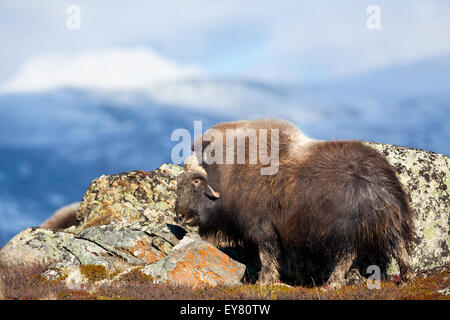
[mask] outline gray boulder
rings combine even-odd
[[[449,254],[450,232],[449,224],[450,202],[450,159],[444,155],[422,150],[377,143],[369,143],[372,147],[376,148],[390,163],[396,170],[399,178],[409,196],[410,203],[414,213],[415,234],[413,252],[410,258],[410,263],[416,274],[435,268],[447,267],[450,262]],[[398,267],[394,261],[389,268],[389,274],[398,274]]]
[[[219,285],[237,285],[243,277],[246,267],[242,264],[230,258],[224,253],[209,243],[200,239],[200,237],[196,234],[185,236],[173,249],[170,255],[153,264],[150,264],[141,269],[141,272],[153,278],[156,283],[166,283],[182,285],[188,285],[194,287],[205,285],[214,286]]]

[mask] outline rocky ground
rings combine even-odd
[[[173,208],[175,198],[176,178],[183,170],[180,166],[164,164],[153,172],[136,171],[100,177],[93,181],[86,192],[77,213],[78,225],[61,231],[52,231],[40,228],[29,228],[18,234],[0,250],[0,298],[13,299],[449,299],[450,281],[449,239],[450,185],[450,159],[445,156],[425,151],[382,144],[370,144],[384,155],[397,171],[400,179],[409,195],[414,212],[415,230],[415,243],[410,262],[416,275],[414,281],[401,288],[396,285],[398,270],[394,262],[388,267],[388,279],[382,282],[380,289],[368,289],[364,278],[354,269],[348,274],[346,286],[339,290],[323,292],[318,288],[291,287],[281,284],[263,287],[252,285],[256,268],[248,258],[243,248],[231,248],[200,238],[194,228],[188,228],[177,225]]]

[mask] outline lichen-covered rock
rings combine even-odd
[[[410,203],[414,213],[415,233],[413,251],[410,257],[410,263],[416,274],[430,269],[449,265],[450,261],[449,255],[450,233],[449,223],[450,203],[450,159],[444,155],[422,150],[377,143],[368,144],[377,149],[397,171],[400,180],[409,196]],[[392,263],[388,270],[391,275],[399,272],[396,263]]]
[[[38,228],[27,228],[12,238],[0,251],[0,266],[12,268],[34,264],[43,264],[43,265],[58,261],[68,261],[72,260],[73,256],[69,251],[64,248],[65,244],[74,239],[74,235],[65,233],[52,231]]]
[[[195,287],[203,285],[213,286],[221,284],[224,285],[237,285],[243,277],[246,266],[232,259],[209,243],[202,240],[197,236],[191,234],[184,237],[182,241],[174,247],[170,255],[154,264],[151,264],[141,269],[141,272],[153,278],[156,283],[160,282],[173,284],[184,285]]]
[[[108,224],[112,222],[126,224],[148,220],[153,222],[164,223],[173,223],[175,218],[174,207],[176,184],[176,178],[183,170],[181,166],[164,164],[159,168],[153,172],[135,171],[125,173],[110,175],[103,175],[92,182],[85,194],[77,214],[77,218],[80,222],[76,228],[77,231],[99,225]]]
[[[163,164],[159,169],[152,172],[135,171],[116,175],[103,176],[94,180],[86,192],[77,215],[79,225],[60,231],[53,231],[40,228],[29,228],[19,234],[0,250],[0,265],[9,268],[25,265],[40,264],[49,265],[49,269],[42,275],[48,279],[64,280],[69,287],[77,289],[91,280],[85,273],[97,268],[104,268],[107,274],[122,273],[139,266],[153,265],[163,258],[169,257],[173,247],[177,245],[187,232],[184,228],[173,224],[175,217],[174,209],[176,177],[183,170],[181,166]],[[235,262],[208,243],[208,250],[212,252],[209,258],[217,263],[225,262],[224,270],[228,267],[227,263],[233,266]],[[213,277],[207,279],[207,283],[228,283],[229,279],[220,272]],[[195,230],[188,227],[189,231]]]
[[[0,265],[13,268],[18,266],[36,264],[46,264],[51,265],[53,269],[64,270],[67,266],[80,265],[99,265],[111,270],[121,270],[134,265],[144,265],[155,262],[169,254],[172,249],[186,233],[184,229],[175,225],[147,222],[141,222],[126,226],[113,224],[101,225],[85,229],[74,235],[63,231],[53,231],[37,228],[29,228],[17,235],[0,250]]]
[[[155,262],[169,254],[173,246],[175,246],[184,235],[186,231],[180,227],[173,225],[164,224],[149,222],[142,222],[124,226],[114,224],[102,225],[86,229],[79,232],[76,236],[82,239],[88,240],[96,244],[123,259],[129,264],[134,265],[141,265]]]

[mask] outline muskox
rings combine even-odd
[[[390,258],[395,258],[399,266],[402,281],[407,281],[411,276],[408,259],[412,241],[413,229],[412,213],[407,196],[392,167],[379,152],[359,141],[316,141],[305,139],[283,126],[279,128],[292,137],[287,144],[280,143],[279,171],[272,175],[261,175],[261,164],[205,164],[198,160],[189,169],[178,177],[177,183],[176,212],[188,225],[198,225],[200,234],[206,236],[220,233],[235,241],[257,250],[261,266],[258,282],[263,284],[275,282],[279,280],[290,283],[325,283],[326,288],[336,288],[343,284],[346,274],[353,265],[363,271],[369,265],[378,265],[384,274]],[[203,150],[209,144],[202,141]],[[247,157],[252,153],[246,149]]]
[[[76,218],[76,214],[80,206],[80,202],[76,202],[68,205],[64,206],[57,210],[46,220],[40,225],[41,228],[53,230],[60,230],[65,229],[71,226],[79,224]]]

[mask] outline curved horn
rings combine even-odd
[[[184,165],[185,170],[188,171],[193,171],[198,172],[206,176],[207,178],[207,174],[205,170],[205,169],[200,166],[198,159],[195,153],[186,158]]]
[[[211,192],[212,196],[217,199],[220,197],[220,193],[216,192],[210,185],[207,185],[207,186]]]

